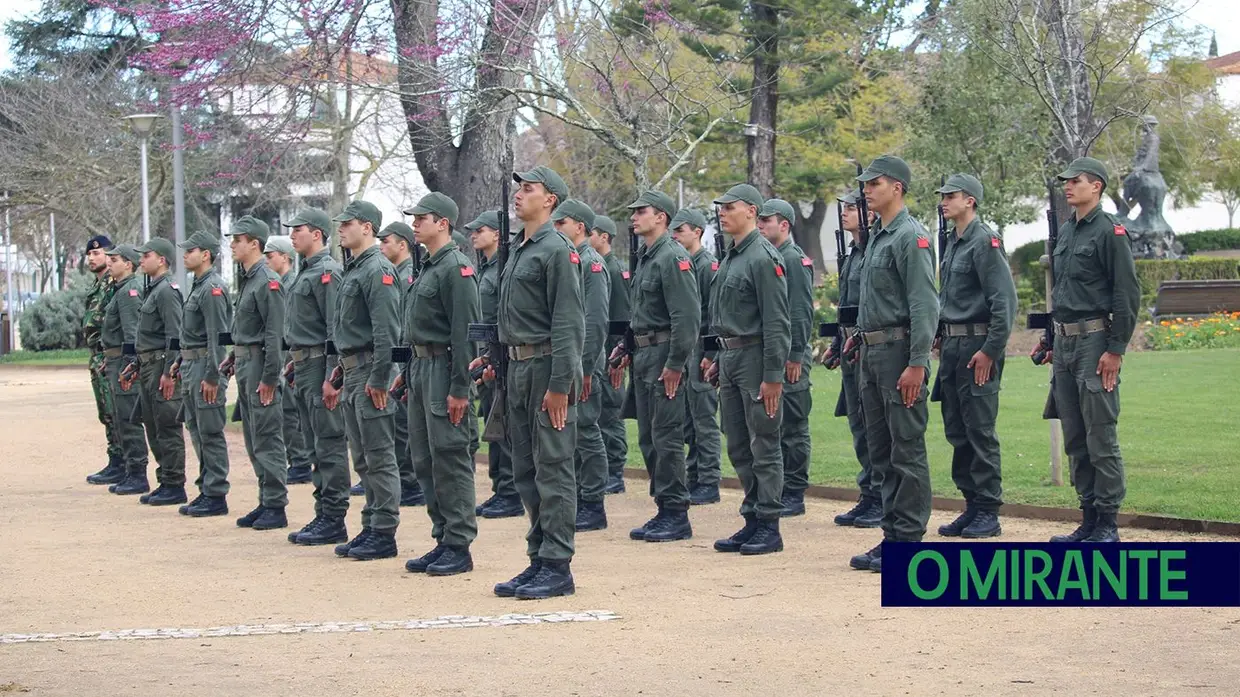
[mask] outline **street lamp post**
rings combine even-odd
[[[161,118],[160,114],[144,113],[125,117],[134,133],[139,137],[141,146],[141,185],[142,207],[142,240],[144,244],[150,240],[149,203],[148,194],[148,140],[156,119]]]

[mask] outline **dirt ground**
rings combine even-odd
[[[1240,609],[887,609],[880,606],[879,575],[848,570],[847,558],[877,542],[876,532],[837,528],[830,519],[845,503],[812,500],[807,516],[784,523],[785,553],[755,559],[714,554],[709,544],[737,527],[738,493],[727,490],[723,504],[693,510],[694,540],[665,545],[630,542],[626,531],[652,514],[642,482],[630,481],[629,494],[608,498],[609,530],[578,536],[576,596],[533,603],[493,597],[490,586],[518,572],[524,563],[523,520],[481,521],[474,573],[442,580],[406,574],[403,560],[427,551],[429,525],[423,509],[402,509],[399,559],[365,563],[336,559],[328,548],[302,548],[287,544],[285,531],[255,532],[232,525],[255,501],[255,480],[237,437],[233,439],[233,516],[190,520],[170,508],[150,509],[84,482],[84,475],[102,465],[103,440],[83,371],[0,369],[0,550],[0,634],[337,621],[433,619],[442,616],[598,610],[619,615],[611,621],[427,630],[286,634],[158,640],[0,644],[0,691],[41,695],[437,695],[498,697],[532,695],[853,695],[1234,694],[1240,679]],[[1041,539],[1061,529],[1041,522],[1006,519],[1006,539]],[[291,491],[290,520],[299,525],[311,518],[311,489],[302,484]],[[1185,539],[1171,535],[1128,530],[1126,539]],[[360,506],[355,498],[348,525],[356,531]],[[931,529],[952,515],[936,511]]]

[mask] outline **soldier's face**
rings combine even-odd
[[[288,256],[280,252],[272,251],[264,253],[270,267],[278,274],[282,275],[287,272],[291,265],[291,261]]]
[[[580,223],[570,218],[564,218],[553,222],[554,227],[562,234],[575,243],[578,243],[584,233],[583,230],[584,226]]]
[[[589,241],[592,247],[602,255],[608,248],[609,239],[603,232],[593,231],[589,238]]]
[[[656,230],[661,220],[660,216],[667,215],[651,206],[644,206],[639,208],[634,209],[631,217],[631,221],[637,234],[646,234]]]
[[[941,205],[943,210],[943,214],[945,218],[954,220],[963,214],[972,207],[972,197],[961,191],[941,195],[942,196]]]
[[[684,223],[673,230],[673,237],[679,244],[687,250],[696,248],[699,240],[699,235],[690,224]]]
[[[380,249],[384,256],[390,261],[394,263],[400,258],[401,248],[397,241],[400,239],[398,235],[390,234],[381,238],[379,243]]]
[[[523,221],[535,219],[544,211],[549,212],[558,201],[541,183],[529,182],[521,182],[520,186],[514,195],[514,207],[517,217]]]
[[[108,257],[108,266],[110,274],[114,280],[119,280],[125,277],[130,271],[131,267],[131,263],[118,255]]]
[[[315,232],[307,225],[299,225],[290,229],[290,238],[295,250],[300,254],[307,256],[310,254],[311,248],[316,238]]]
[[[107,256],[103,249],[91,249],[86,254],[88,267],[92,273],[98,273],[108,266]]]
[[[899,184],[885,176],[880,176],[864,183],[864,194],[868,207],[872,210],[885,210],[895,200]]]
[[[158,254],[152,251],[144,252],[141,258],[141,266],[143,273],[149,276],[158,273],[162,259]]]
[[[760,216],[758,219],[758,227],[763,236],[769,241],[773,243],[778,243],[783,241],[780,229],[780,217],[773,215],[771,216]]]
[[[756,216],[756,207],[743,201],[735,201],[720,205],[719,221],[724,232],[731,235],[739,235],[747,233],[753,229]]]
[[[448,235],[448,224],[446,218],[437,218],[431,214],[421,214],[414,216],[412,227],[415,233],[415,239],[418,243],[426,245]]]
[[[251,263],[261,256],[260,249],[257,242],[252,239],[247,235],[242,234],[234,235],[230,238],[230,248],[234,259],[242,263]]]
[[[201,249],[196,248],[187,250],[183,254],[183,262],[187,270],[195,272],[205,265],[204,263],[206,259],[205,253]]]
[[[471,239],[472,245],[475,250],[486,250],[494,248],[498,243],[498,231],[487,226],[482,226],[471,231]]]
[[[843,226],[846,231],[855,233],[859,231],[859,211],[857,205],[846,205],[843,209]]]
[[[1102,187],[1101,182],[1091,182],[1082,174],[1063,182],[1063,188],[1066,199],[1069,205],[1080,205],[1091,202],[1100,198]]]
[[[338,231],[342,247],[353,248],[358,242],[362,236],[363,222],[356,219],[341,222]]]

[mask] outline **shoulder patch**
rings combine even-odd
[[[813,263],[812,259],[808,257],[802,257],[801,261],[801,265],[805,267],[812,267]]]
[[[569,253],[569,258],[570,262],[574,264],[580,264],[580,257],[578,253],[574,251]]]
[[[394,276],[388,274],[384,274],[381,280],[384,285],[393,285],[394,281]]]
[[[690,270],[691,266],[691,262],[687,259],[682,259],[678,261],[678,266],[679,270],[684,271]]]
[[[784,277],[784,269],[782,265],[776,263],[775,268],[775,272],[776,276],[780,277]]]
[[[331,282],[332,276],[331,272],[329,271],[324,273],[320,276],[320,280],[321,284],[328,284]]]
[[[219,287],[213,287],[211,290],[211,296],[223,296],[223,288]]]
[[[711,270],[714,271],[718,271],[720,265],[718,261],[713,261],[711,264]]]
[[[270,280],[267,287],[271,290],[278,290],[280,287],[280,282],[276,280]]]
[[[593,262],[591,265],[591,272],[598,273],[602,272],[603,268],[603,264],[598,262]]]
[[[999,248],[1001,244],[998,237],[992,236],[990,242],[990,246],[993,248]]]
[[[138,297],[140,292],[136,289],[131,289],[133,288],[129,289],[128,293],[130,297]]]
[[[629,271],[625,270],[623,271],[622,272],[622,278],[626,280],[629,280],[631,275]]]
[[[1114,226],[1114,234],[1118,236],[1122,236],[1126,235],[1126,230],[1124,226],[1118,224]]]
[[[930,245],[929,239],[927,237],[918,235],[917,240],[917,244],[918,248],[927,249]]]
[[[460,275],[463,277],[470,277],[474,276],[474,270],[472,266],[465,265],[460,267]]]

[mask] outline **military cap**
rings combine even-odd
[[[893,155],[884,155],[875,159],[870,164],[856,180],[862,182],[866,182],[876,179],[881,176],[886,176],[902,183],[906,191],[911,184],[912,175],[908,164],[902,159]]]
[[[357,200],[348,204],[340,214],[331,219],[336,222],[346,222],[354,219],[364,222],[369,222],[377,232],[382,225],[382,215],[377,206],[362,200]]]
[[[273,252],[283,253],[291,259],[296,255],[291,240],[288,236],[272,236],[267,241],[264,247],[264,253]]]
[[[416,205],[403,211],[404,214],[414,216],[418,215],[433,214],[448,219],[450,225],[455,226],[459,212],[459,207],[451,198],[441,192],[431,192],[421,198]]]
[[[513,173],[513,177],[516,182],[527,182],[540,183],[560,201],[567,200],[570,194],[569,188],[559,174],[547,166],[539,166],[529,171]]]
[[[1083,173],[1091,174],[1101,179],[1105,188],[1108,184],[1108,174],[1105,165],[1100,161],[1094,158],[1088,157],[1081,157],[1076,159],[1069,165],[1068,169],[1060,173],[1057,178],[1061,180],[1067,180],[1072,179]]]
[[[571,219],[583,224],[588,232],[593,229],[596,216],[591,208],[579,200],[573,199],[569,199],[558,205],[552,215],[552,220],[555,221],[566,219]]]
[[[183,242],[179,246],[183,249],[187,250],[194,249],[204,249],[211,252],[213,255],[217,253],[220,245],[220,240],[215,236],[205,231],[200,230],[193,233]]]
[[[246,215],[235,221],[227,234],[230,236],[244,234],[264,245],[270,235],[270,228],[266,223],[250,215]]]
[[[96,235],[88,240],[85,249],[88,252],[97,249],[101,249],[106,250],[112,247],[112,242],[107,236],[101,235]]]
[[[944,185],[935,191],[940,194],[948,194],[956,192],[962,192],[974,198],[979,206],[982,202],[983,198],[983,186],[979,180],[971,175],[962,173],[958,173],[950,176]]]
[[[733,186],[722,196],[714,200],[714,204],[725,204],[740,201],[747,203],[756,207],[761,207],[764,201],[762,194],[752,185],[743,183]]]
[[[764,202],[758,213],[759,217],[766,217],[778,215],[791,224],[795,223],[795,210],[791,204],[781,199],[773,198]]]
[[[330,218],[325,211],[315,208],[303,208],[296,213],[292,219],[282,223],[282,226],[291,228],[305,225],[311,228],[319,230],[323,233],[325,240],[330,234],[331,222]]]
[[[705,230],[707,223],[705,216],[701,212],[688,208],[678,210],[672,220],[668,228],[674,230],[685,224],[688,224],[693,227]]]
[[[676,215],[678,208],[674,201],[668,196],[659,191],[653,189],[644,191],[637,200],[627,206],[630,210],[645,207],[652,207],[667,214],[669,222]]]
[[[472,232],[483,227],[488,227],[498,231],[500,226],[499,214],[498,211],[486,211],[465,226],[466,230]]]
[[[381,239],[391,235],[396,235],[407,241],[411,249],[416,242],[414,230],[409,225],[402,222],[393,222],[384,227],[376,236]]]
[[[139,263],[141,256],[131,244],[121,244],[113,247],[107,251],[107,256],[119,256],[136,265]]]
[[[611,238],[615,238],[617,231],[615,223],[611,218],[605,215],[596,215],[594,219],[593,229],[600,232],[605,233]]]
[[[134,250],[137,254],[142,255],[148,252],[153,252],[159,256],[164,257],[170,264],[175,262],[175,248],[172,242],[163,238],[156,237],[150,239],[148,242]]]
[[[857,190],[852,190],[837,198],[837,200],[844,204],[846,206],[857,206],[861,198]]]

